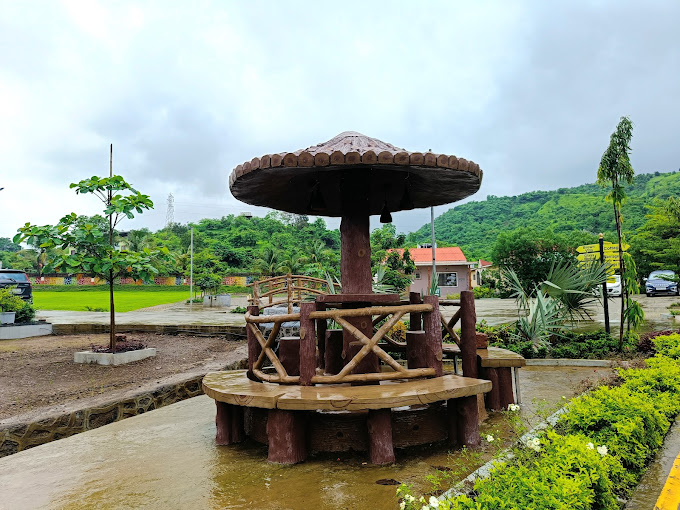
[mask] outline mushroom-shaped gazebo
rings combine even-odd
[[[299,214],[341,217],[341,293],[320,295],[312,302],[301,302],[299,313],[260,316],[257,304],[250,306],[246,315],[249,370],[235,373],[217,372],[206,375],[203,384],[205,392],[217,401],[217,444],[231,444],[248,436],[269,444],[269,461],[288,463],[303,461],[310,451],[368,450],[373,463],[394,462],[394,448],[429,443],[448,438],[451,443],[475,444],[479,442],[477,396],[491,390],[491,382],[477,379],[474,301],[470,292],[464,292],[460,304],[462,329],[460,346],[464,376],[444,373],[442,363],[442,323],[437,296],[414,296],[403,302],[398,294],[373,294],[368,217],[380,214],[382,221],[390,221],[392,212],[455,202],[478,191],[483,174],[476,163],[450,155],[407,151],[355,132],[344,132],[325,143],[294,152],[264,155],[236,167],[228,180],[232,194],[243,202]],[[273,348],[282,322],[300,320],[300,336],[281,343],[277,354]],[[393,341],[385,335],[405,314],[410,314],[410,328],[405,345]],[[389,352],[401,350],[406,353],[406,366],[393,358]],[[274,323],[266,339],[257,325]],[[327,330],[328,318],[341,326],[342,330]],[[266,359],[272,361],[270,369],[263,367]]]

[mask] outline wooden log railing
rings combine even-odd
[[[278,276],[256,281],[246,285],[252,288],[252,296],[249,300],[249,304],[259,306],[261,309],[273,306],[284,304],[288,306],[289,313],[292,313],[294,303],[299,303],[307,298],[319,295],[336,293],[340,285],[334,282],[332,290],[328,281],[322,279],[299,275],[294,275],[290,274]],[[276,300],[277,296],[285,295],[285,297]]]
[[[432,313],[435,307],[430,304],[409,304],[394,306],[379,306],[351,309],[340,309],[312,311],[313,307],[306,307],[298,313],[270,316],[259,316],[255,306],[251,306],[245,316],[250,343],[258,342],[249,349],[249,353],[256,353],[259,346],[259,353],[254,361],[250,370],[257,380],[282,384],[332,384],[358,382],[377,382],[385,380],[406,379],[435,376],[441,372],[441,367],[424,367],[412,368],[404,367],[378,345],[393,326],[407,313]],[[289,375],[273,349],[274,342],[283,322],[294,321],[301,321],[301,336],[300,365],[311,366],[305,356],[309,357],[309,343],[311,338],[315,336],[314,325],[316,320],[332,319],[341,326],[363,345],[337,374],[324,374],[320,368],[314,374],[301,380],[300,376]],[[353,317],[374,317],[390,318],[369,338],[346,319]],[[369,353],[373,353],[387,365],[394,370],[390,372],[352,373]],[[264,323],[274,323],[267,339],[257,326]],[[265,373],[262,368],[266,357],[271,361],[275,373]],[[313,366],[317,365],[316,353],[314,353]],[[441,348],[438,361],[441,362]],[[304,354],[302,344],[306,345]],[[440,348],[442,340],[438,340]],[[423,339],[427,341],[427,334]]]

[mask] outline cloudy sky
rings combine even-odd
[[[632,161],[637,173],[680,169],[679,123],[680,117],[680,40],[677,29],[680,1],[465,2],[437,1],[383,2],[263,1],[56,2],[0,0],[0,188],[0,237],[11,237],[24,222],[54,223],[65,213],[93,214],[101,209],[94,197],[76,196],[67,184],[92,175],[108,175],[108,144],[114,145],[114,170],[155,200],[156,209],[121,227],[159,229],[165,224],[168,193],[175,195],[174,220],[183,223],[245,211],[260,215],[268,211],[240,203],[229,194],[227,176],[237,164],[263,154],[306,148],[350,129],[410,150],[449,153],[477,161],[485,172],[482,188],[473,199],[573,186],[594,181],[598,162],[621,115],[629,115],[635,124]],[[394,214],[397,230],[409,232],[429,221],[429,209]]]

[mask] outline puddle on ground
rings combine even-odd
[[[663,448],[657,455],[643,476],[641,482],[634,492],[629,502],[625,507],[625,510],[654,510],[655,504],[659,497],[676,458],[680,449],[680,419],[676,419],[664,442]]]
[[[414,485],[416,493],[432,489],[425,476],[436,473],[436,467],[456,470],[463,477],[491,457],[491,451],[465,459],[458,453],[448,454],[445,447],[398,452],[398,461],[394,466],[379,467],[366,464],[367,454],[357,454],[318,458],[292,467],[266,463],[266,448],[251,442],[228,447],[215,447],[214,402],[206,396],[201,396],[148,413],[0,459],[0,509],[84,509],[155,508],[276,509],[396,509],[395,485],[384,485],[376,482],[389,479]],[[606,375],[605,369],[530,367],[521,371],[525,412],[537,420],[533,413],[537,406],[530,401],[538,395],[544,395],[554,405],[585,378]],[[502,434],[506,426],[502,414],[494,414],[482,426],[481,433]]]

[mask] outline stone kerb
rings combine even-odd
[[[45,417],[41,416],[24,420],[20,418],[0,421],[0,457],[7,456],[29,448],[67,437],[96,428],[203,394],[201,383],[205,374],[201,374],[173,383],[167,384],[123,398],[100,405],[75,409]],[[243,368],[245,359],[225,367],[226,370]]]
[[[22,324],[24,325],[17,324],[0,327],[0,340],[5,340],[26,338],[40,336],[51,335],[53,332],[52,324],[46,323],[39,323],[37,324]]]
[[[115,353],[101,353],[86,351],[76,352],[74,355],[74,363],[93,363],[101,365],[120,365],[142,360],[147,358],[156,356],[156,348],[146,348],[144,349]]]

